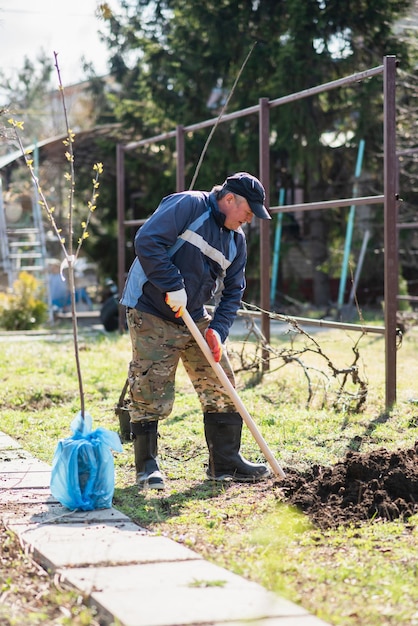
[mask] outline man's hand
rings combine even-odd
[[[185,289],[182,289],[166,293],[165,301],[175,314],[175,317],[181,317],[183,314],[187,304],[187,295]]]
[[[205,333],[205,338],[207,343],[210,348],[215,361],[215,362],[219,362],[221,358],[222,354],[222,344],[221,339],[219,333],[215,330],[208,328]]]

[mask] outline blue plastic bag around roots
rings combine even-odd
[[[103,428],[98,428],[92,432],[92,417],[86,412],[83,418],[80,411],[71,424],[73,435],[59,442],[55,451],[52,466],[50,487],[52,495],[63,505],[69,509],[89,510],[111,508],[114,489],[114,463],[112,449],[117,452],[122,452],[123,450],[118,434]]]

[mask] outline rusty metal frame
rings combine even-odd
[[[339,199],[329,201],[270,207],[271,213],[325,209],[355,205],[384,204],[384,295],[385,299],[384,316],[386,391],[386,407],[390,408],[396,401],[396,361],[397,327],[396,322],[398,287],[397,195],[396,118],[395,102],[396,56],[384,56],[382,65],[330,82],[273,100],[262,97],[257,105],[195,124],[187,126],[178,125],[175,130],[127,144],[117,146],[117,207],[118,229],[118,287],[122,290],[126,276],[126,227],[142,224],[143,220],[125,220],[124,155],[140,147],[175,138],[177,156],[176,191],[185,190],[185,140],[186,134],[253,114],[259,114],[259,177],[265,187],[267,195],[266,203],[269,207],[270,171],[269,122],[270,109],[334,89],[367,80],[378,75],[383,75],[383,103],[384,159],[383,173],[384,185],[383,194],[374,196]],[[270,339],[269,299],[270,249],[270,223],[261,219],[260,226],[260,291],[262,331],[268,343]],[[124,323],[121,312],[121,329]]]

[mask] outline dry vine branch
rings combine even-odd
[[[365,333],[362,332],[352,348],[354,356],[350,365],[343,367],[338,367],[324,351],[318,341],[303,329],[294,318],[268,312],[270,317],[290,324],[287,333],[290,340],[290,347],[277,348],[268,343],[252,317],[249,315],[245,318],[248,330],[240,351],[233,354],[240,360],[240,365],[235,367],[236,372],[253,372],[257,377],[259,383],[263,375],[263,354],[267,351],[270,364],[269,374],[275,373],[286,365],[294,364],[301,368],[307,383],[308,394],[306,406],[310,406],[314,397],[316,386],[315,381],[319,380],[324,390],[324,404],[331,399],[331,406],[336,409],[354,412],[359,412],[366,402],[368,391],[368,383],[360,376],[358,363],[360,358],[359,344]],[[308,363],[307,356],[317,356],[325,367],[319,367]],[[305,344],[300,347],[295,346],[295,337],[302,335],[306,340]],[[355,387],[354,393],[348,389],[349,382]],[[276,367],[271,368],[272,360],[276,363]],[[335,390],[335,381],[337,385]]]

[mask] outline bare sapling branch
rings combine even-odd
[[[242,64],[236,77],[233,85],[224,104],[216,121],[209,134],[202,151],[197,164],[194,174],[193,178],[190,185],[189,190],[193,190],[201,166],[211,140],[225,112],[234,93],[239,80],[246,65],[250,57],[257,42],[255,42],[248,53]]]
[[[34,168],[34,162],[31,156],[31,151],[24,148],[20,132],[24,130],[24,122],[10,118],[8,121],[12,128],[17,142],[31,176],[36,192],[39,204],[45,212],[53,231],[59,242],[64,258],[61,264],[61,278],[65,280],[63,270],[68,268],[68,277],[71,302],[71,312],[74,348],[80,400],[80,413],[84,420],[85,404],[83,384],[80,362],[76,305],[75,267],[83,242],[89,237],[88,228],[92,214],[96,208],[96,202],[99,195],[99,178],[103,171],[103,163],[97,163],[93,165],[92,191],[91,198],[88,203],[88,213],[86,219],[80,223],[82,231],[75,247],[74,242],[74,203],[75,181],[74,158],[73,146],[76,134],[70,128],[63,86],[58,61],[58,54],[54,52],[55,62],[59,83],[59,89],[64,115],[67,136],[63,143],[65,147],[65,157],[69,165],[69,171],[64,176],[68,185],[68,200],[67,223],[68,239],[63,236],[63,230],[57,223],[55,219],[55,207],[50,206],[45,196]]]

